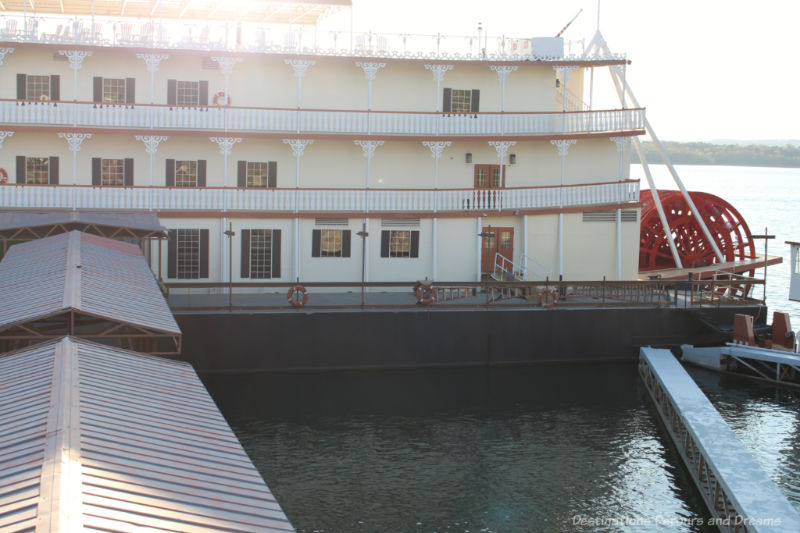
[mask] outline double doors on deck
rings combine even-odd
[[[497,258],[498,253],[507,261],[505,266],[507,270],[511,270],[511,261],[513,261],[513,247],[514,227],[494,227],[490,226],[482,229],[482,238],[481,269],[482,273],[490,273],[494,272],[496,262],[502,262],[502,259]]]

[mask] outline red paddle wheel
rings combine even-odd
[[[734,207],[721,198],[704,192],[688,192],[708,228],[725,261],[730,262],[755,257],[755,249],[751,233],[745,221]],[[679,256],[684,268],[694,268],[719,263],[713,249],[680,191],[668,190],[659,190],[658,194]],[[642,190],[640,196],[642,204],[639,265],[639,271],[645,271],[673,268],[677,266],[674,260],[650,190]],[[752,269],[746,275],[755,276]]]

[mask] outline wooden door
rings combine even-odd
[[[481,266],[482,273],[492,273],[494,270],[496,259],[498,253],[505,257],[509,262],[513,260],[513,245],[514,227],[491,227],[483,228]],[[510,264],[506,268],[511,269]]]

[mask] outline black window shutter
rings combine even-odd
[[[167,255],[168,269],[167,278],[177,278],[177,230],[168,230]]]
[[[472,89],[471,100],[471,112],[475,112],[475,113],[479,112],[479,103],[480,91],[476,89]]]
[[[134,186],[134,160],[131,158],[125,158],[124,161],[123,182],[125,186]]]
[[[312,257],[321,257],[321,230],[315,228],[312,232]]]
[[[50,75],[50,99],[54,101],[60,101],[60,75]]]
[[[342,235],[342,257],[350,257],[351,253],[351,230],[343,230]]]
[[[125,99],[126,103],[131,104],[135,104],[135,78],[126,78],[125,83],[126,91],[126,95]]]
[[[102,185],[102,171],[101,158],[94,157],[96,158],[92,158],[92,185],[99,186],[97,185]]]
[[[450,112],[451,108],[452,88],[444,88],[443,93],[443,112]]]
[[[103,101],[103,77],[93,77],[93,102],[99,103]]]
[[[419,257],[419,231],[410,231],[410,257],[415,258]]]
[[[208,80],[200,80],[199,83],[199,105],[204,106],[208,105]]]
[[[209,229],[200,229],[200,253],[199,278],[209,278]]]
[[[272,255],[271,274],[272,278],[277,278],[281,277],[281,230],[273,230],[272,241]]]
[[[250,278],[250,229],[243,229],[241,232],[241,278]]]
[[[49,184],[59,184],[59,159],[56,155],[49,158]]]
[[[241,161],[241,160],[237,162],[237,186],[241,188],[245,188],[247,184],[246,177],[246,161]]]
[[[26,160],[25,156],[16,156],[16,183],[21,184],[26,184]]]
[[[24,100],[28,97],[26,95],[27,83],[27,78],[26,74],[22,74],[18,73],[17,76],[17,100]]]
[[[177,99],[177,81],[172,79],[167,81],[167,105],[176,105]]]
[[[275,188],[277,181],[277,162],[271,160],[268,164],[268,180],[267,186],[270,188]]]
[[[166,171],[165,175],[166,177],[165,182],[167,187],[174,187],[175,181],[175,159],[166,159]]]
[[[390,231],[388,230],[383,230],[381,233],[381,257],[389,257]]]
[[[206,187],[206,160],[197,160],[197,187]]]

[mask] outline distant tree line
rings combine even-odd
[[[757,144],[746,145],[701,143],[697,142],[682,143],[676,142],[662,142],[667,153],[672,162],[677,164],[745,166],[782,167],[800,168],[800,147],[790,145],[778,146],[772,146]],[[641,145],[648,163],[663,163],[662,159],[655,146],[652,142],[645,142]],[[635,149],[632,153],[632,163],[640,163],[638,156]]]

